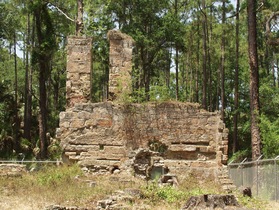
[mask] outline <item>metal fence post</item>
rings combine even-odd
[[[278,155],[274,160],[275,164],[275,199],[277,203],[278,191],[278,182],[277,167],[277,161],[279,157]]]
[[[258,166],[258,162],[261,158],[263,155],[261,155],[256,161],[256,178],[257,186],[256,184],[257,195],[258,197],[258,192],[259,184],[258,175],[259,171]]]
[[[234,161],[233,159],[232,161],[228,163],[228,166],[229,178],[233,178],[231,176],[231,165]]]
[[[229,169],[230,177],[234,182],[237,187],[240,187],[246,185],[250,185],[248,187],[252,187],[254,191],[255,196],[257,196],[263,199],[267,199],[279,202],[279,169],[277,161],[279,161],[279,154],[276,158],[268,159],[260,159],[264,156],[260,156],[257,160],[251,161],[245,161],[248,159],[246,158],[239,163],[232,163],[232,162],[228,164]],[[233,170],[233,167],[236,167],[237,171]]]
[[[241,176],[242,187],[244,184],[244,174],[243,176],[244,171],[242,165],[247,159],[247,157],[239,164],[239,168],[241,169],[241,174],[242,178]]]

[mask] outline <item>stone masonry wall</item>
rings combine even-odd
[[[91,74],[92,58],[91,60],[92,55],[91,51],[92,45],[92,40],[93,39],[89,38],[70,36],[67,40],[67,73],[66,92],[67,106],[72,107],[76,103],[85,103],[90,101],[91,81]]]
[[[64,152],[64,161],[71,162],[76,162],[92,171],[111,172],[115,169],[122,171],[127,171],[131,170],[143,176],[148,177],[154,168],[159,167],[166,169],[172,173],[184,174],[190,171],[196,170],[200,171],[202,175],[212,174],[214,170],[227,161],[228,130],[224,126],[219,114],[215,112],[211,113],[200,109],[197,104],[170,102],[161,103],[118,105],[108,102],[102,103],[80,103],[60,113],[60,127],[56,135],[61,139]]]

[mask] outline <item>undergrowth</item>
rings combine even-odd
[[[96,202],[107,197],[117,191],[129,188],[139,189],[143,195],[132,202],[127,201],[127,205],[132,206],[136,204],[145,204],[152,209],[181,209],[181,206],[192,196],[207,194],[220,194],[225,192],[220,191],[220,187],[210,180],[201,184],[200,180],[194,176],[189,176],[183,180],[179,180],[179,186],[175,187],[169,186],[159,186],[156,180],[148,182],[143,180],[130,177],[127,183],[118,181],[119,180],[125,178],[120,175],[114,181],[111,176],[107,175],[92,176],[88,177],[84,175],[79,167],[75,165],[73,166],[49,167],[45,167],[36,172],[31,172],[26,174],[21,177],[0,177],[0,194],[7,196],[20,197],[31,202],[37,202],[41,204],[36,207],[44,208],[47,205],[55,204],[57,205],[86,207],[91,206],[96,207]],[[242,205],[253,208],[258,207],[262,209],[264,204],[258,200],[239,196],[239,201]],[[90,182],[94,182],[94,186],[89,186]]]
[[[267,205],[267,201],[265,201],[258,199],[251,197],[253,198],[251,198],[247,196],[238,195],[237,198],[238,196],[238,201],[241,206],[244,206],[249,209],[260,209],[264,210],[266,205]],[[276,209],[275,207],[274,209]]]

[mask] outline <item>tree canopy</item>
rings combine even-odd
[[[230,131],[230,156],[242,149],[246,151],[248,157],[263,155],[267,157],[278,155],[276,146],[279,142],[278,124],[279,80],[278,66],[279,62],[279,32],[278,17],[279,6],[276,0],[257,1],[203,0],[194,1],[184,0],[94,0],[47,1],[41,0],[30,1],[14,0],[2,0],[0,4],[0,119],[0,156],[8,158],[16,157],[19,152],[31,158],[53,158],[54,152],[59,152],[56,146],[51,144],[51,137],[55,137],[55,131],[58,126],[58,114],[65,108],[66,50],[66,37],[75,34],[93,37],[93,71],[92,102],[104,101],[107,96],[108,74],[108,43],[106,35],[109,29],[118,29],[134,38],[135,44],[132,75],[133,81],[133,93],[128,99],[132,102],[171,100],[200,103],[204,109],[211,111],[220,111],[223,119]],[[251,76],[251,46],[248,41],[249,30],[255,30],[256,50],[257,68],[252,71],[257,78]],[[253,138],[255,122],[258,127],[257,142],[261,141],[260,151],[253,149]],[[256,21],[251,27],[250,20],[251,2],[255,3],[252,10]],[[81,22],[81,11],[83,15],[82,27],[77,31],[76,24]],[[255,90],[250,85],[251,81],[259,82]],[[250,106],[256,102],[256,106]],[[253,97],[255,93],[259,96]]]

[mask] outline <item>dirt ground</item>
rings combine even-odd
[[[0,205],[0,209],[3,210],[41,210],[45,209],[46,206],[51,205],[47,200],[43,198],[34,200],[33,198],[23,197],[25,198],[21,197],[22,198],[13,195],[9,196],[2,196],[1,194]]]
[[[48,206],[53,205],[56,203],[52,203],[46,198],[45,198],[38,196],[35,198],[31,198],[27,196],[23,198],[24,197],[18,197],[15,195],[0,195],[1,199],[0,200],[0,209],[3,210],[43,210]],[[268,202],[268,204],[263,208],[260,210],[279,210],[279,202],[275,202],[271,201],[273,202]],[[160,209],[157,210],[161,210],[161,207]]]
[[[279,210],[279,201],[275,202],[276,201],[270,201],[269,203],[268,201],[267,210]]]

